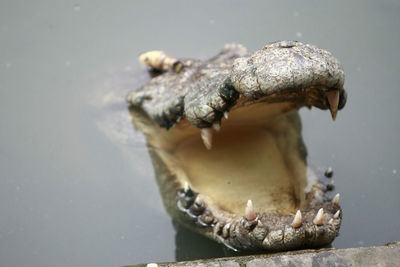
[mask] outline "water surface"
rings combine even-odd
[[[400,5],[398,1],[339,1],[323,4],[318,1],[285,1],[272,4],[265,1],[204,1],[195,3],[183,1],[88,2],[72,1],[9,1],[0,2],[0,266],[118,266],[153,261],[170,261],[230,255],[231,253],[221,246],[173,225],[163,208],[143,137],[129,126],[129,116],[122,98],[129,89],[119,90],[125,81],[124,69],[140,69],[136,56],[145,50],[162,49],[175,56],[206,58],[214,55],[225,43],[240,42],[252,50],[260,49],[267,41],[293,39],[311,43],[331,51],[344,65],[349,98],[346,108],[338,114],[337,121],[332,123],[329,112],[301,110],[304,128],[303,134],[312,162],[322,168],[333,166],[336,189],[340,194],[344,214],[341,234],[332,245],[338,248],[377,245],[400,239],[400,148],[399,89]]]

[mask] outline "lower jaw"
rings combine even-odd
[[[230,112],[228,120],[224,120],[220,131],[213,134],[213,146],[210,151],[204,147],[198,130],[184,120],[167,131],[154,125],[149,127],[149,122],[138,127],[145,132],[160,188],[166,208],[175,219],[191,229],[237,250],[268,250],[273,251],[325,246],[331,243],[338,234],[341,221],[341,212],[337,199],[333,200],[326,181],[322,178],[316,179],[306,162],[306,150],[301,137],[301,123],[296,111],[285,112],[291,108],[291,104],[259,104],[239,108]],[[254,204],[253,213],[246,211],[248,200]],[[295,219],[295,214],[300,209],[301,220]]]

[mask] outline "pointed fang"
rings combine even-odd
[[[340,214],[340,210],[338,210],[334,215],[333,217],[336,219],[339,218]]]
[[[215,122],[213,125],[214,130],[218,132],[220,131],[221,127],[220,123],[219,122]]]
[[[224,118],[227,119],[228,119],[229,115],[227,111],[225,111],[224,114]]]
[[[245,209],[245,216],[248,221],[252,221],[256,219],[256,215],[254,211],[252,201],[250,200],[248,200],[247,205]]]
[[[328,222],[328,224],[333,224],[333,219],[331,218]]]
[[[322,207],[321,210],[320,208],[316,216],[313,221],[314,224],[319,226],[323,225],[324,216],[324,212]]]
[[[340,193],[336,194],[332,201],[332,204],[338,206],[339,204],[340,194],[338,194]]]
[[[334,90],[332,91],[328,91],[325,93],[329,103],[329,107],[332,117],[333,120],[335,120],[336,116],[338,111],[339,99],[340,94],[338,90]]]
[[[203,203],[199,196],[197,196],[195,200],[195,204],[198,206],[202,206]]]
[[[189,186],[188,182],[184,182],[184,192],[186,193],[190,190],[190,186]]]
[[[299,209],[296,213],[296,214],[292,223],[292,227],[297,228],[299,228],[302,224],[302,215]]]
[[[209,150],[212,148],[212,129],[210,128],[205,128],[201,129],[201,137],[206,148]]]

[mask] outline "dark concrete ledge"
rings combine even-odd
[[[201,267],[244,267],[279,266],[400,266],[400,242],[394,242],[378,247],[366,247],[342,249],[332,249],[304,250],[273,254],[245,256],[228,258],[223,258],[182,262],[135,265],[137,266],[160,267],[186,267],[190,266]]]

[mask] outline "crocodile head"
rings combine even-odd
[[[260,50],[251,54],[241,45],[227,45],[217,56],[206,61],[170,58],[160,51],[143,54],[140,58],[157,72],[148,84],[136,89],[127,96],[135,127],[143,131],[146,137],[164,204],[175,220],[188,227],[231,248],[241,250],[268,250],[272,251],[324,246],[331,243],[338,234],[342,217],[338,195],[334,196],[329,185],[323,177],[319,177],[308,167],[306,157],[307,153],[301,135],[301,123],[297,110],[304,106],[330,110],[333,119],[345,104],[344,75],[341,65],[329,52],[310,45],[292,41],[283,41],[268,44]]]

